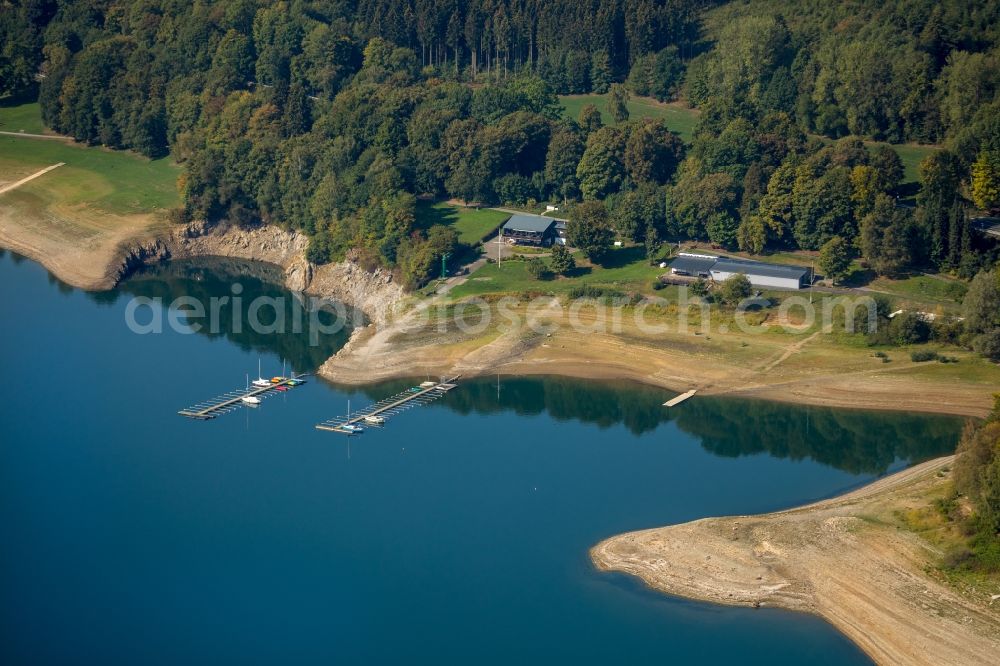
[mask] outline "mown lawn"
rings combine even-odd
[[[169,157],[157,160],[149,160],[130,153],[81,146],[55,140],[26,138],[0,135],[0,173],[7,172],[21,177],[63,161],[64,166],[24,185],[16,191],[35,194],[43,201],[73,206],[90,207],[117,214],[143,213],[175,206],[180,202],[176,184],[180,169],[173,165]]]
[[[960,303],[967,289],[966,285],[960,281],[947,278],[941,278],[924,275],[916,275],[900,279],[878,278],[872,281],[868,286],[869,288],[899,296],[917,302],[939,303],[952,305]]]
[[[41,120],[40,108],[38,102],[7,105],[0,101],[0,131],[13,132],[21,132],[39,134],[48,133]]]
[[[643,118],[665,119],[670,130],[678,133],[685,142],[690,142],[693,136],[693,131],[697,121],[698,114],[696,110],[673,104],[669,105],[663,104],[647,98],[633,98],[627,104],[631,120]],[[560,101],[564,108],[564,116],[568,118],[577,119],[583,106],[587,104],[594,104],[602,114],[603,121],[607,124],[615,124],[607,110],[607,95],[589,94],[591,95],[576,95],[560,96]]]
[[[642,247],[614,249],[603,266],[592,265],[575,252],[578,267],[567,277],[554,277],[550,279],[534,279],[527,273],[527,261],[505,261],[499,266],[494,263],[488,263],[471,275],[468,281],[452,290],[451,295],[456,298],[485,294],[504,293],[543,292],[564,293],[578,286],[587,285],[602,287],[621,291],[652,292],[651,283],[665,270],[648,264]]]
[[[484,208],[480,209],[456,206],[444,202],[434,203],[422,201],[417,203],[416,214],[417,226],[425,229],[435,225],[444,225],[453,227],[459,233],[459,241],[468,245],[474,245],[493,233],[511,214],[500,211]]]

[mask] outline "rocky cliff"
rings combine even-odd
[[[342,302],[363,311],[374,324],[381,325],[390,321],[397,307],[405,297],[405,290],[394,281],[391,273],[380,269],[370,273],[349,261],[318,266],[309,263],[304,256],[309,240],[301,233],[283,230],[274,226],[260,226],[247,229],[220,225],[209,227],[197,222],[175,231],[162,242],[162,252],[150,253],[156,260],[165,255],[174,258],[186,258],[204,256],[228,257],[267,262],[278,266],[283,270],[285,286],[291,290]]]

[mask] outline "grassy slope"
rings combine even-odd
[[[152,161],[130,154],[80,146],[52,140],[0,136],[0,173],[16,174],[21,177],[62,161],[66,165],[19,188],[16,193],[35,194],[47,203],[89,207],[116,214],[142,213],[174,206],[180,202],[175,182],[181,170],[171,164],[169,158]]]
[[[42,134],[50,133],[44,126],[41,120],[39,103],[30,103],[7,105],[0,103],[0,131]]]
[[[665,119],[670,129],[676,132],[687,142],[691,141],[698,114],[696,110],[675,104],[664,104],[650,98],[634,97],[627,103],[631,119],[646,118]],[[607,124],[614,124],[613,120],[607,111],[607,95],[577,95],[559,96],[564,108],[564,116],[568,118],[577,119],[583,106],[587,104],[594,104],[602,114],[603,121]]]
[[[451,226],[458,232],[460,242],[470,245],[474,245],[494,232],[511,214],[489,209],[479,209],[456,206],[443,202],[433,203],[422,201],[417,204],[416,215],[416,221],[418,226],[425,229],[437,224]]]
[[[0,182],[11,183],[60,162],[65,164],[0,196],[0,238],[5,246],[38,260],[64,281],[86,289],[105,289],[113,284],[113,268],[120,260],[120,244],[151,236],[168,226],[165,210],[180,203],[176,182],[180,171],[168,158],[152,161],[133,154],[77,145],[61,140],[0,135]],[[26,126],[32,118],[40,125],[36,105],[3,108],[3,118],[20,117]]]
[[[880,145],[889,145],[896,151],[900,158],[904,167],[904,182],[917,182],[919,177],[918,168],[920,162],[928,155],[940,149],[940,146],[928,145],[906,144],[882,144],[875,142],[866,142],[871,148]]]

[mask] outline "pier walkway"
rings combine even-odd
[[[255,397],[262,399],[279,393],[278,387],[292,388],[306,382],[304,381],[305,374],[286,378],[264,387],[251,387],[247,389],[234,390],[179,411],[178,414],[192,419],[205,420],[212,419],[241,407],[247,406],[242,399],[246,397]]]
[[[316,425],[317,429],[349,435],[358,433],[349,426],[356,427],[360,424],[378,427],[382,425],[377,419],[386,419],[412,407],[423,405],[438,399],[457,386],[460,375],[438,382],[428,382],[391,396],[346,416],[334,418]]]

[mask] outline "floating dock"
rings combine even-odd
[[[280,393],[277,387],[286,387],[290,388],[305,383],[305,374],[282,379],[267,386],[246,388],[229,392],[179,411],[179,415],[198,420],[210,420],[239,408],[248,406],[242,400],[246,397],[255,397],[262,399]]]
[[[456,376],[440,382],[427,382],[384,399],[347,416],[334,418],[316,425],[316,429],[350,435],[358,433],[347,426],[362,424],[368,427],[381,427],[381,423],[371,423],[366,420],[372,417],[378,417],[386,419],[410,408],[426,404],[438,399],[457,386],[456,382],[460,376]]]
[[[665,402],[663,406],[669,407],[673,407],[683,402],[697,393],[697,389],[692,389],[673,398],[669,401]]]

